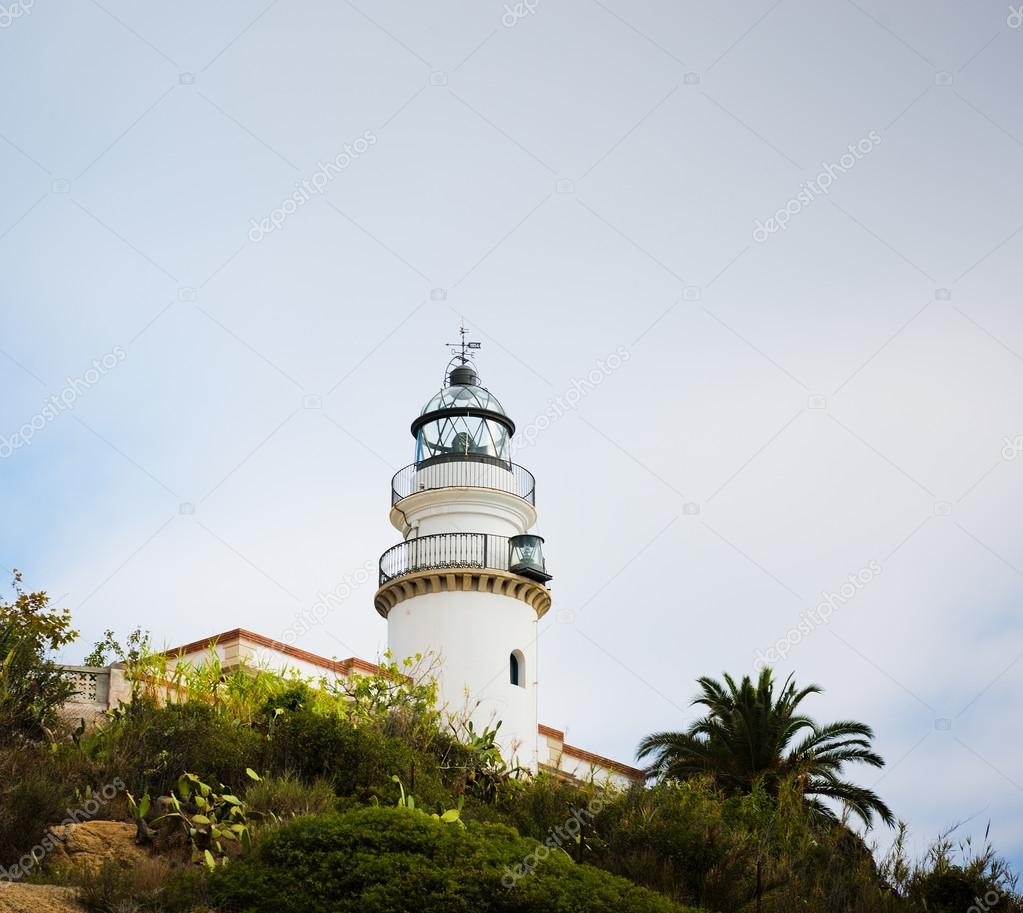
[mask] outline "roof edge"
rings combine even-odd
[[[347,675],[354,671],[376,674],[382,671],[380,666],[353,656],[340,661],[327,658],[242,628],[236,628],[177,647],[162,651],[162,655],[172,657],[208,649],[214,646],[244,639],[252,641],[261,646],[275,650],[293,658],[307,662],[333,672]]]

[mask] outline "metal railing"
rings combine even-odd
[[[535,506],[535,480],[533,474],[518,464],[501,460],[486,460],[458,458],[451,460],[431,460],[409,465],[398,471],[392,479],[392,506],[407,497],[421,491],[454,487],[461,487],[495,489],[513,494]]]
[[[510,553],[508,537],[479,533],[456,532],[427,535],[405,541],[385,551],[381,557],[379,567],[379,582],[381,586],[393,579],[418,571],[453,568],[459,568],[508,570]]]

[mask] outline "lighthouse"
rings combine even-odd
[[[479,343],[466,342],[464,327],[441,390],[431,397],[411,424],[416,460],[393,475],[390,520],[403,539],[381,555],[375,608],[387,621],[389,650],[398,660],[418,654],[437,657],[440,702],[448,716],[470,719],[477,730],[502,722],[497,738],[505,759],[533,770],[537,768],[538,622],[552,605],[541,537],[532,532],[537,522],[533,474],[511,461],[511,443],[516,426],[494,394],[483,386],[471,357]]]

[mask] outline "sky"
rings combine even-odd
[[[870,722],[887,768],[854,772],[910,823],[913,851],[958,821],[960,835],[984,833],[1023,868],[1023,736],[1018,725],[1023,674],[1023,541],[1017,531],[1023,484],[1023,104],[1023,13],[1004,2],[837,0],[717,3],[603,0],[454,3],[193,0],[157,7],[120,0],[12,0],[0,14],[0,430],[1,564],[71,609],[82,638],[62,658],[79,662],[104,629],[144,628],[168,647],[239,626],[279,638],[324,594],[352,591],[297,644],[321,655],[375,659],[386,646],[386,624],[372,608],[377,558],[400,538],[388,521],[390,476],[415,458],[409,422],[439,387],[461,320],[480,343],[478,371],[518,424],[515,459],[534,473],[554,603],[540,631],[540,718],[573,744],[628,762],[644,734],[689,725],[698,675],[754,674],[763,663],[826,689],[806,706],[817,719]]]

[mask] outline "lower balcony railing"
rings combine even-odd
[[[548,579],[539,553],[531,567],[521,563],[521,553],[517,551],[513,565],[512,544],[508,537],[479,533],[457,532],[427,535],[407,540],[387,550],[381,557],[379,567],[379,582],[381,586],[397,578],[420,571],[440,569],[491,569],[518,573],[537,579]]]

